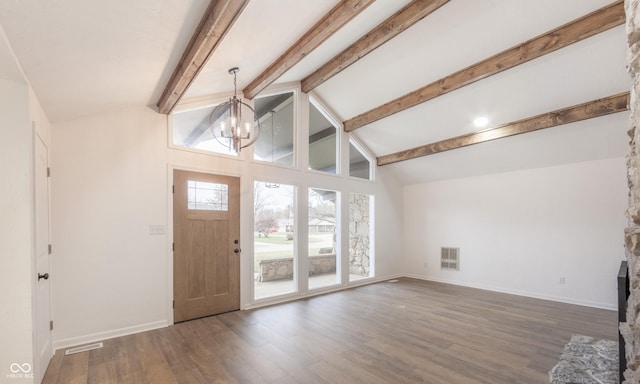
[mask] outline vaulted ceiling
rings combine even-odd
[[[206,0],[137,0],[132,2],[71,0],[0,1],[0,22],[48,116],[54,122],[135,105],[157,105],[166,113],[176,102],[233,91],[227,69],[239,66],[238,86],[250,98],[269,85],[302,82],[302,88],[324,103],[354,137],[375,155],[383,168],[390,169],[403,184],[624,156],[627,149],[627,92],[631,84],[625,69],[626,40],[621,1],[599,0],[426,0],[342,0],[303,1],[295,0],[219,0],[213,9]],[[488,129],[500,127],[500,131],[478,133],[472,121],[480,115],[489,118]],[[183,57],[192,36],[201,31],[190,46],[200,48]],[[508,137],[460,148],[456,147],[504,135]],[[203,15],[210,17],[199,27]]]

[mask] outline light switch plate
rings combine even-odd
[[[163,225],[150,225],[149,228],[149,234],[152,235],[163,235],[166,233],[165,226]]]

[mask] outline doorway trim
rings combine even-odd
[[[244,196],[247,192],[245,183],[248,178],[240,172],[229,172],[224,170],[198,167],[177,163],[169,163],[167,167],[167,237],[167,254],[166,258],[167,268],[167,273],[166,280],[167,284],[166,301],[166,311],[167,325],[171,325],[175,323],[173,306],[174,280],[173,243],[174,239],[173,190],[174,180],[173,175],[175,170],[193,172],[205,173],[239,178],[240,182],[240,246],[243,251],[240,255],[240,310],[246,309],[246,297],[247,291],[246,286],[248,281],[245,275],[247,270],[246,261],[251,250],[247,241],[247,227],[246,213],[247,209]]]

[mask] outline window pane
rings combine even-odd
[[[225,146],[214,138],[210,129],[210,116],[216,105],[191,110],[174,112],[172,115],[172,139],[174,145],[216,153],[228,154],[238,156],[230,147],[228,142]]]
[[[275,296],[296,291],[295,280],[295,269],[297,262],[294,251],[294,235],[293,231],[295,222],[294,211],[294,187],[290,185],[277,184],[255,181],[254,187],[254,299],[260,299]]]
[[[260,135],[254,146],[254,159],[269,162],[293,166],[294,138],[294,92],[287,93],[257,98],[255,100],[255,109],[260,119],[261,131]]]
[[[188,199],[187,201],[189,210],[201,210],[224,211],[228,211],[228,185],[216,183],[190,180],[188,180]]]
[[[309,289],[314,289],[339,283],[337,272],[337,267],[339,264],[339,255],[337,251],[336,240],[336,232],[337,192],[333,191],[317,189],[309,189],[309,199],[308,214],[309,218],[308,227],[308,236],[309,258],[308,262],[309,278]]]
[[[371,210],[371,197],[365,194],[351,193],[349,195],[349,281],[356,281],[368,277],[374,277],[373,272],[370,245],[371,231],[372,231],[370,218]]]
[[[371,179],[371,173],[370,175],[371,166],[370,162],[362,153],[359,148],[358,148],[350,141],[349,148],[349,176],[356,177],[366,179]]]
[[[313,103],[309,103],[309,168],[311,169],[323,171],[335,174],[337,161],[337,129],[320,111]]]

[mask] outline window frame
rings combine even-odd
[[[286,292],[274,295],[256,298],[256,284],[253,268],[250,269],[251,275],[251,282],[250,287],[251,291],[250,296],[252,304],[258,303],[269,302],[275,300],[280,300],[300,296],[302,292],[300,285],[300,266],[301,262],[300,243],[300,235],[298,230],[299,210],[298,194],[301,188],[299,184],[288,182],[280,182],[273,179],[265,178],[253,178],[252,183],[253,187],[257,183],[272,183],[285,184],[293,189],[292,203],[293,203],[292,211],[294,216],[293,223],[293,291]],[[255,210],[255,196],[252,192],[252,201],[251,228],[253,234],[256,223]],[[252,235],[251,246],[251,265],[255,264],[255,241]]]
[[[268,91],[263,91],[252,100],[252,108],[255,99],[261,97],[267,97],[287,93],[293,93],[293,114],[292,119],[293,123],[292,132],[293,154],[293,160],[291,165],[255,159],[253,148],[251,149],[249,158],[252,163],[276,167],[286,169],[298,169],[300,165],[300,151],[298,138],[300,130],[299,128],[300,124],[300,105],[301,101],[299,88],[288,85],[278,87],[268,88]]]
[[[183,103],[178,104],[174,110],[168,115],[168,133],[167,137],[168,143],[168,148],[183,151],[211,156],[215,156],[238,161],[244,161],[247,154],[241,151],[239,154],[210,151],[175,144],[173,138],[174,131],[173,116],[176,113],[180,113],[210,107],[216,108],[215,107],[229,100],[233,95],[231,92],[228,96],[220,95],[213,97],[205,97]],[[253,108],[253,102],[249,100],[248,104]],[[243,99],[246,103],[248,101]]]
[[[344,267],[343,246],[344,242],[342,233],[344,227],[342,222],[344,218],[342,210],[344,205],[343,200],[343,193],[349,193],[341,189],[329,187],[318,187],[313,185],[306,185],[307,200],[306,211],[306,221],[305,225],[306,231],[305,258],[304,262],[307,268],[305,268],[306,286],[304,288],[306,292],[320,292],[324,290],[331,290],[344,285],[345,283],[343,276]],[[334,230],[335,240],[335,245],[334,249],[335,253],[336,261],[335,281],[330,284],[318,286],[313,288],[310,285],[309,279],[310,279],[308,267],[310,258],[311,257],[309,244],[309,223],[310,219],[309,210],[311,190],[321,190],[335,193],[335,226]]]

